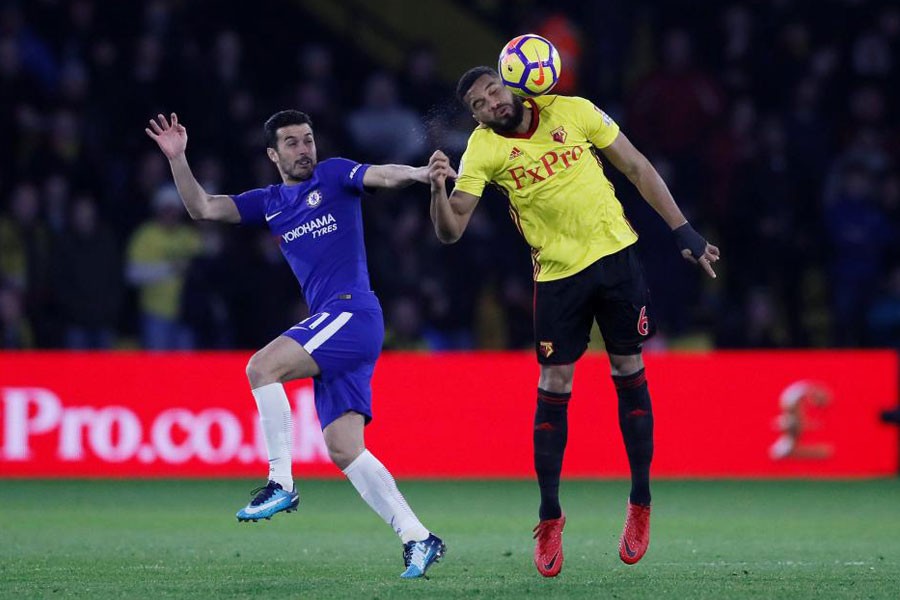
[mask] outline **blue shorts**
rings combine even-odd
[[[350,306],[345,302],[337,301],[326,306],[282,334],[299,343],[313,358],[321,371],[314,379],[315,404],[322,429],[346,412],[353,411],[364,415],[367,424],[372,419],[371,400],[371,379],[377,359],[380,354],[384,337],[383,315],[379,308]]]

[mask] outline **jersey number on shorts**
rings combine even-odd
[[[328,323],[325,327],[306,342],[303,346],[306,351],[311,353],[331,337],[349,321],[353,314],[349,312],[341,312]],[[321,312],[308,317],[296,325],[291,329],[305,329],[312,331],[330,319],[331,314],[327,312]]]
[[[297,327],[313,330],[330,317],[330,313],[326,312],[321,312],[310,316],[298,323]]]

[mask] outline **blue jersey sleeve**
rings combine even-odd
[[[361,194],[364,190],[363,178],[370,165],[360,163],[344,158],[334,158],[327,161],[330,172],[340,186],[345,189]]]
[[[268,202],[275,186],[269,186],[269,187],[251,190],[232,197],[240,214],[242,224],[262,224],[266,223],[265,215]]]

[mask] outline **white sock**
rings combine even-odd
[[[424,540],[429,536],[429,532],[421,523],[411,509],[398,489],[393,477],[379,460],[366,449],[343,471],[365,502],[385,521],[389,524],[400,537],[403,543]]]
[[[252,393],[256,401],[260,417],[261,424],[269,459],[269,479],[279,484],[287,491],[293,491],[293,480],[291,470],[292,417],[289,403],[283,385],[279,383],[272,383],[253,389]]]

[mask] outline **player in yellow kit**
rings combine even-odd
[[[535,465],[541,496],[534,560],[540,574],[555,577],[563,566],[562,533],[566,518],[559,503],[558,488],[567,435],[567,405],[570,400],[575,363],[586,349],[594,319],[605,342],[618,399],[619,422],[630,464],[632,483],[619,550],[620,558],[629,565],[641,560],[649,544],[650,491],[649,470],[653,452],[653,415],[641,354],[643,342],[656,331],[649,308],[649,294],[634,245],[638,237],[624,216],[623,209],[603,171],[603,158],[624,173],[673,231],[676,243],[685,258],[699,264],[710,277],[716,277],[712,267],[720,253],[690,226],[652,164],[633,146],[610,117],[584,98],[547,95],[523,101],[503,86],[495,70],[478,66],[461,76],[456,94],[479,123],[469,139],[452,195],[447,196],[446,179],[453,174],[447,157],[438,150],[430,159],[431,215],[439,240],[451,244],[461,238],[486,184],[495,184],[508,198],[512,219],[532,250],[535,284],[534,321],[535,347],[540,368],[533,439]]]

